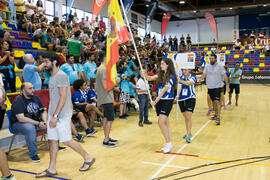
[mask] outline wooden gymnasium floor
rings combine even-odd
[[[176,175],[168,177],[167,179],[174,179],[186,177],[185,179],[205,179],[209,180],[216,179],[232,179],[239,180],[270,179],[270,160],[260,159],[253,159],[248,162],[260,160],[251,164],[245,164],[245,160],[223,164],[208,166],[181,173],[181,171],[201,165],[209,163],[217,163],[244,158],[268,156],[270,151],[270,144],[268,141],[270,134],[269,112],[270,108],[270,87],[265,86],[245,85],[241,85],[240,105],[236,108],[233,104],[226,110],[222,110],[222,118],[221,125],[218,126],[205,115],[207,110],[206,97],[206,87],[198,88],[196,109],[193,118],[193,126],[192,130],[194,138],[191,144],[185,144],[182,137],[185,132],[185,127],[182,115],[179,116],[178,120],[175,119],[175,105],[171,113],[170,118],[174,146],[172,152],[187,154],[193,156],[155,153],[164,145],[164,141],[157,124],[157,118],[153,110],[150,110],[150,119],[154,124],[141,128],[137,126],[138,116],[137,112],[131,111],[131,117],[127,120],[122,120],[116,119],[111,133],[112,137],[120,140],[119,147],[110,149],[102,146],[103,133],[101,129],[97,128],[100,131],[93,137],[85,138],[85,142],[81,144],[89,153],[95,156],[97,160],[90,171],[82,173],[77,170],[82,164],[82,159],[74,152],[70,149],[58,153],[57,166],[58,172],[58,176],[65,179],[84,180],[136,180],[144,180],[156,177],[160,177],[175,172]],[[43,170],[48,166],[49,156],[46,145],[39,143],[39,154],[41,159],[41,163],[34,163],[29,160],[27,149],[25,147],[12,151],[9,160],[10,167],[17,170],[22,170],[27,172],[13,172],[18,180],[27,180],[34,179],[34,175],[29,172],[37,173]],[[196,175],[191,177],[185,176]]]

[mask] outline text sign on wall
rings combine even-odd
[[[196,57],[195,53],[178,53],[176,57],[176,62],[178,66],[178,68],[183,69],[195,69],[195,57]]]

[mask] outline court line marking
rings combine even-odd
[[[17,169],[12,169],[10,168],[11,171],[19,172],[29,174],[35,175],[38,174],[30,171],[19,170]],[[72,179],[63,178],[54,176],[50,176],[46,178],[51,178],[63,180],[70,180]]]
[[[147,162],[143,161],[142,164],[146,164],[158,166],[162,166],[165,164],[151,162]],[[180,166],[170,165],[166,166],[169,167],[183,169],[191,169],[188,167]]]
[[[199,155],[188,154],[178,153],[167,153],[166,154],[175,155],[186,156],[195,157],[199,157]],[[156,151],[156,153],[160,153],[165,154],[161,151]]]
[[[164,164],[163,165],[150,179],[154,179],[163,169],[167,167],[172,160],[177,156],[175,155],[174,155]],[[192,141],[211,121],[212,120],[208,120],[194,135],[191,139]],[[180,153],[188,144],[189,143],[185,143],[176,153]]]

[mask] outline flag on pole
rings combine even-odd
[[[206,20],[207,20],[214,32],[217,38],[218,38],[218,35],[216,22],[214,17],[210,12],[206,12],[205,15]]]
[[[172,15],[172,13],[170,12],[166,12],[168,13],[164,13],[162,20],[162,39],[163,37],[165,32],[168,24]]]
[[[127,14],[131,8],[133,4],[133,0],[124,0],[123,4],[124,2],[124,7]]]
[[[130,39],[131,37],[125,25],[120,9],[118,2],[118,0],[109,0],[108,9],[109,28],[107,37],[106,54],[106,63],[107,87],[107,91],[108,91],[115,86],[116,82],[115,83],[116,74],[117,76],[116,64],[119,60],[119,50],[118,45],[124,43]]]
[[[100,11],[106,2],[108,0],[94,0],[93,13],[91,23],[93,24]]]

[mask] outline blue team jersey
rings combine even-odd
[[[96,98],[97,100],[97,94],[94,89],[90,88],[89,87],[87,94],[87,102],[91,104],[95,104],[94,105],[97,103],[93,100]]]
[[[131,82],[129,82],[129,92],[130,96],[131,96],[135,97],[136,95],[136,88],[134,88],[135,85]]]
[[[73,65],[76,71],[81,72],[83,72],[84,71],[83,66],[83,65],[78,63],[74,63]]]
[[[205,57],[204,55],[201,59],[201,61],[199,65],[197,66],[200,67],[204,67],[206,64]]]
[[[138,72],[136,72],[136,75],[135,72],[135,71],[132,70],[132,67],[135,68],[137,67],[133,61],[128,61],[127,68],[126,67],[126,72],[125,72],[129,78],[133,73],[137,76],[138,74]]]
[[[164,84],[159,83],[158,86],[157,97],[158,97],[160,93],[165,86],[168,86],[169,88],[169,90],[165,92],[161,99],[166,100],[170,99],[174,99],[174,88],[175,82],[176,80],[174,75],[172,75],[168,83],[164,85]]]
[[[87,62],[83,65],[84,71],[86,71],[86,73],[88,81],[90,81],[91,78],[96,78],[96,74],[95,72],[97,68],[96,63],[93,63]]]
[[[226,75],[228,79],[230,75],[230,74],[228,70],[226,70]],[[226,84],[225,79],[223,82],[224,87]]]
[[[196,98],[195,93],[195,84],[197,80],[196,76],[189,74],[191,75],[187,78],[184,77],[184,75],[179,76],[180,80],[185,81],[190,81],[194,83],[193,85],[188,86],[183,84],[179,82],[178,84],[181,85],[181,90],[178,101],[183,101],[187,99],[194,98]]]
[[[87,91],[81,92],[83,91],[79,90],[75,92],[72,96],[72,100],[73,106],[74,106],[79,103],[86,103],[87,101]]]
[[[121,83],[120,87],[121,87],[122,92],[127,93],[131,92],[130,91],[129,88],[129,84],[127,80],[122,80]]]
[[[73,84],[75,80],[78,80],[78,70],[77,72],[75,65],[73,65],[75,64],[71,65],[67,63],[63,64],[60,68],[60,70],[61,70],[66,73],[69,79],[71,85]]]

